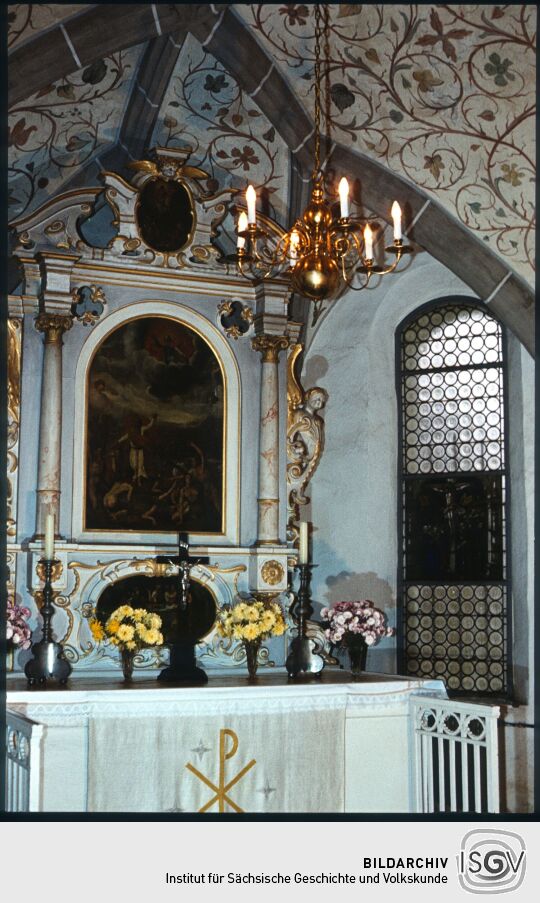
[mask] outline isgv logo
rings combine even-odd
[[[471,831],[464,836],[457,859],[459,879],[462,889],[472,893],[503,893],[512,891],[519,887],[524,879],[526,866],[526,848],[523,839],[516,833],[499,830],[478,830]]]

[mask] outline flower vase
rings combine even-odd
[[[351,673],[354,680],[358,680],[365,669],[366,664],[367,650],[368,648],[364,638],[359,636],[347,643],[347,649],[349,656]]]
[[[133,676],[134,660],[135,652],[125,649],[121,649],[121,661],[123,674],[125,682],[130,682]]]
[[[246,661],[248,672],[249,680],[253,680],[256,678],[258,663],[258,656],[260,645],[260,641],[244,641],[243,645],[244,645],[246,656]]]

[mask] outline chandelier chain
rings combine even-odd
[[[321,5],[316,4],[314,8],[315,20],[315,65],[314,69],[315,89],[315,155],[313,175],[314,180],[318,178],[320,167],[320,126],[321,104],[321,79],[320,75],[321,51],[321,34],[322,30],[321,21]]]

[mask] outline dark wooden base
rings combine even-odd
[[[57,681],[61,685],[65,685],[72,671],[72,665],[65,659],[62,645],[56,642],[43,640],[32,646],[33,657],[25,665],[25,673],[30,687],[44,684],[50,680]]]
[[[161,671],[158,677],[159,681],[178,684],[203,685],[208,682],[208,677],[205,671],[196,665],[195,652],[195,642],[191,642],[188,640],[176,643],[170,647],[170,662],[168,667]]]
[[[319,676],[325,664],[323,658],[315,652],[316,644],[314,640],[304,636],[298,636],[292,640],[289,654],[286,660],[286,667],[289,678],[293,679],[302,674],[309,674],[313,676]]]

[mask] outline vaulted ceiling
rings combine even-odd
[[[249,180],[262,190],[263,210],[287,226],[306,200],[313,157],[313,5],[142,4],[20,5],[9,6],[10,182],[10,220],[16,220],[34,210],[51,195],[81,185],[99,185],[99,172],[111,169],[127,176],[126,163],[143,157],[153,145],[192,145],[194,162],[208,171],[214,187],[244,188]],[[328,93],[325,146],[330,191],[344,172],[355,180],[357,205],[388,220],[391,201],[396,197],[402,201],[415,240],[454,271],[485,299],[505,281],[505,299],[515,307],[515,331],[522,334],[532,310],[534,212],[535,60],[536,8],[532,5],[339,5],[330,6],[330,26],[326,51],[329,63],[324,80]]]

